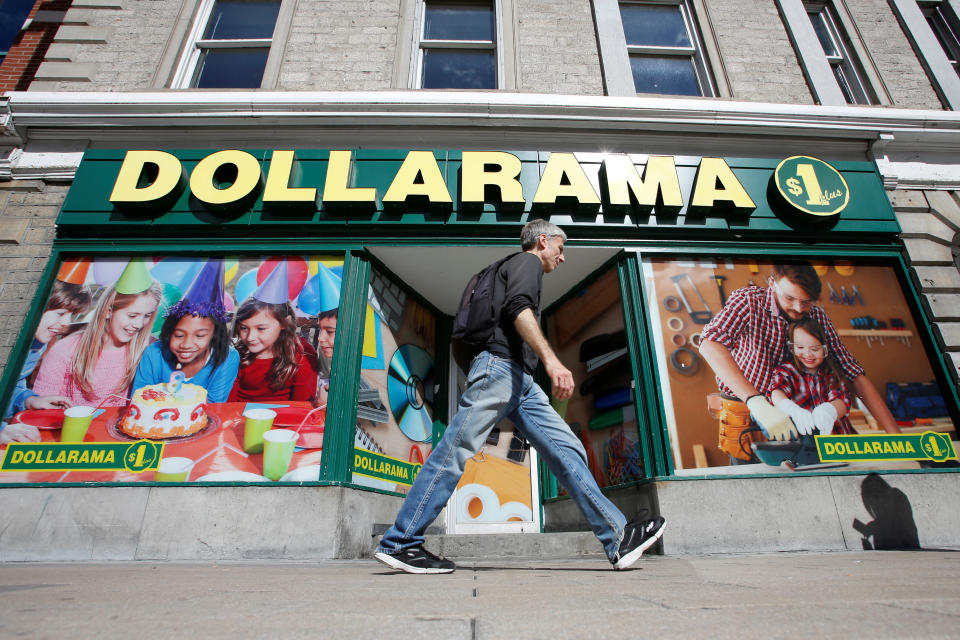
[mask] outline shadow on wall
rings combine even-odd
[[[863,548],[867,550],[920,549],[916,525],[912,513],[912,509],[909,499],[901,490],[891,487],[880,475],[873,473],[866,477],[861,486],[861,496],[866,510],[875,519],[867,524],[855,518],[853,522],[853,528],[861,534]]]

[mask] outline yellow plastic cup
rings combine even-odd
[[[264,434],[271,429],[274,420],[276,416],[276,412],[269,409],[258,408],[254,409],[249,409],[243,413],[245,420],[243,449],[246,453],[260,453],[264,451]]]
[[[64,420],[61,432],[61,442],[69,442],[76,443],[83,442],[85,436],[91,423],[95,408],[88,406],[73,406],[64,411]]]
[[[296,431],[285,429],[275,429],[263,434],[264,445],[263,468],[263,475],[272,480],[278,480],[287,473],[292,457],[298,435]]]
[[[154,480],[158,482],[186,482],[195,463],[192,459],[184,457],[170,457],[162,459],[154,476]]]

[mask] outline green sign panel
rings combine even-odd
[[[839,213],[848,205],[850,198],[850,189],[842,174],[829,164],[819,159],[807,156],[795,156],[783,160],[775,169],[774,180],[779,193],[790,206],[802,212],[815,216],[832,216]]]
[[[13,443],[8,445],[5,455],[0,465],[0,471],[9,472],[93,471],[110,471],[125,470],[132,473],[138,473],[157,468],[162,457],[163,443],[157,443],[147,440],[141,440],[131,443]]]
[[[939,462],[957,458],[957,454],[949,437],[945,434],[928,431],[921,434],[837,435],[815,437],[819,456],[822,462],[878,461],[889,460],[928,460]]]
[[[364,449],[354,448],[353,472],[359,475],[392,482],[402,485],[411,486],[422,465],[408,462],[399,459],[368,451]]]

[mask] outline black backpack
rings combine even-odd
[[[472,276],[463,292],[454,320],[451,334],[454,358],[458,366],[467,373],[470,363],[477,354],[484,349],[491,338],[498,323],[500,311],[503,303],[503,292],[497,290],[497,273],[502,265],[518,253],[514,253],[491,264]]]

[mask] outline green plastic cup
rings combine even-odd
[[[61,442],[72,442],[76,443],[83,442],[85,436],[91,423],[95,408],[87,406],[73,406],[64,411],[64,420],[61,432]]]
[[[154,480],[158,482],[187,482],[194,463],[192,459],[184,457],[171,457],[162,459],[154,476]]]
[[[263,434],[264,445],[263,468],[263,475],[272,480],[278,480],[287,473],[292,457],[298,435],[296,431],[285,429],[275,429]]]
[[[268,409],[257,408],[248,410],[243,413],[245,420],[243,449],[246,453],[260,453],[264,451],[264,434],[271,429],[274,420],[276,416],[276,412],[272,410]]]

